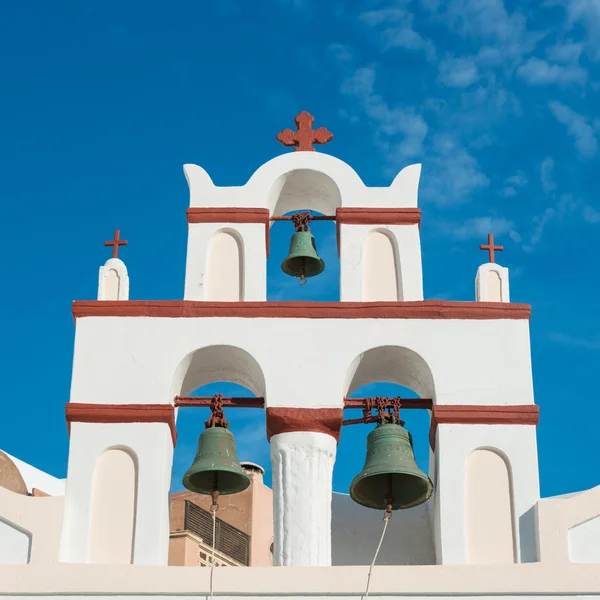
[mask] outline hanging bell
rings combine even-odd
[[[183,484],[187,490],[202,494],[210,495],[217,491],[221,495],[235,494],[244,490],[249,486],[251,480],[238,461],[233,434],[227,428],[220,426],[213,426],[204,430],[199,437],[197,453],[191,466],[183,477]]]
[[[414,455],[412,438],[409,432],[397,423],[379,424],[367,437],[367,454],[364,468],[353,480],[350,487],[350,495],[355,502],[369,508],[385,510],[391,505],[392,510],[405,509],[421,504],[430,498],[433,490],[433,484],[427,475],[417,467]]]
[[[308,231],[297,231],[292,237],[288,255],[282,263],[281,266],[282,271],[288,275],[303,279],[319,275],[325,268],[324,262],[317,253],[314,236]]]

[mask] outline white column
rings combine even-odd
[[[509,283],[509,270],[496,263],[485,263],[479,267],[476,277],[476,300],[483,302],[510,302]]]
[[[271,457],[273,473],[274,520],[274,564],[278,566],[331,566],[331,523],[332,477],[336,453],[337,443],[333,436],[324,433],[296,431],[274,435],[271,439]]]

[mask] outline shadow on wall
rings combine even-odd
[[[332,501],[332,562],[333,566],[352,565],[370,565],[379,542],[383,526],[382,512],[366,509],[355,503],[349,495],[334,493]],[[429,511],[430,502],[405,510],[393,512],[377,561],[377,565],[432,565],[436,563]]]

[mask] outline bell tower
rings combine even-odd
[[[373,409],[371,399],[351,397],[362,386],[382,382],[406,386],[419,397],[408,400],[387,400],[377,408],[379,425],[369,437],[367,461],[349,490],[361,510],[391,510],[395,521],[412,520],[419,505],[430,522],[428,543],[438,564],[512,563],[536,560],[533,508],[539,498],[535,429],[538,415],[533,396],[529,335],[530,306],[509,302],[507,270],[494,262],[494,252],[502,250],[489,238],[490,261],[478,268],[475,301],[424,300],[420,240],[421,210],[417,207],[421,165],[406,166],[387,187],[367,187],[349,164],[313,148],[334,137],[325,127],[313,128],[313,116],[302,112],[296,118],[297,130],[283,130],[276,139],[295,149],[267,161],[240,187],[218,187],[199,165],[184,165],[189,191],[187,255],[183,299],[163,301],[129,300],[125,267],[109,261],[102,272],[98,301],[75,301],[76,336],[70,401],[66,408],[71,437],[61,556],[67,562],[97,562],[111,556],[116,563],[166,564],[169,531],[168,498],[178,406],[213,406],[213,413],[184,479],[187,489],[213,495],[243,490],[249,479],[237,461],[234,442],[223,422],[222,407],[239,406],[265,411],[272,469],[274,508],[273,563],[288,566],[331,566],[332,477],[345,408]],[[266,264],[271,245],[270,228],[275,220],[292,220],[295,232],[281,270],[305,283],[328,269],[309,225],[316,218],[335,222],[337,251],[340,262],[340,298],[333,302],[267,302]],[[431,414],[429,474],[415,467],[410,435],[400,421],[403,410],[420,409]],[[255,397],[208,399],[189,395],[203,385],[225,381],[245,386]],[[121,523],[114,524],[109,517],[122,490],[129,506]],[[298,363],[310,377],[289,371]],[[124,244],[117,233],[111,245]],[[114,269],[120,285],[114,288]]]

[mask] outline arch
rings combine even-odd
[[[509,458],[496,448],[481,447],[472,451],[467,458],[465,472],[466,476],[465,487],[465,533],[468,564],[511,564],[516,562],[516,552],[512,481],[512,475]]]
[[[17,494],[26,495],[28,494],[28,489],[25,481],[19,469],[9,456],[0,450],[0,486],[1,486]]]
[[[422,397],[431,397],[435,402],[435,390],[432,372],[423,358],[411,349],[399,346],[379,346],[365,351],[352,361],[347,373],[343,391],[344,395],[348,395],[358,388],[364,385],[377,382],[395,383],[410,388]]]
[[[220,381],[226,381],[244,386],[250,390],[257,396],[266,396],[266,385],[263,371],[256,359],[247,351],[235,346],[225,345],[215,345],[194,350],[184,357],[175,370],[171,385],[171,397],[178,395],[187,395],[201,386]]]
[[[207,245],[205,276],[204,280],[205,300],[210,301],[242,301],[244,297],[244,246],[242,237],[236,230],[229,228],[220,228],[212,234]]]
[[[390,231],[382,228],[375,228],[368,232],[363,243],[363,256],[362,301],[401,301],[403,297],[402,293],[400,265],[397,241]]]
[[[138,476],[138,457],[129,447],[115,446],[103,451],[96,461],[92,483],[92,496],[90,510],[90,527],[88,557],[90,563],[101,564],[133,564],[137,500]]]
[[[486,300],[489,301],[503,302],[502,293],[502,284],[501,277],[499,272],[493,269],[488,269],[486,276],[486,280],[485,284],[487,288]]]

